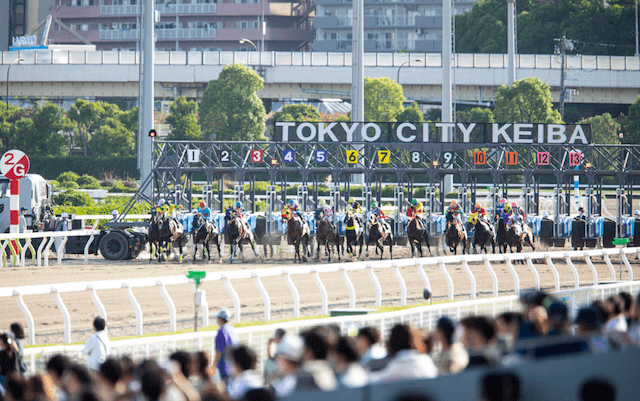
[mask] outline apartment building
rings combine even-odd
[[[314,9],[311,0],[288,1],[274,0],[156,0],[156,9],[160,16],[156,24],[156,49],[170,51],[250,51],[255,50],[249,42],[239,43],[242,38],[250,40],[259,48],[261,39],[260,22],[264,14],[265,28],[264,43],[265,51],[289,51],[308,50],[313,40],[314,32],[310,24]],[[140,33],[140,0],[56,0],[56,5],[51,9],[51,14],[101,50],[118,49],[135,50]],[[56,24],[49,35],[49,44],[80,44],[79,40]]]
[[[442,0],[364,0],[364,51],[369,52],[395,52],[404,51],[427,52],[442,52]],[[313,47],[313,51],[351,51],[353,18],[352,0],[314,0],[316,7],[314,26],[316,30],[316,35]],[[460,0],[455,2],[452,10],[454,14],[461,14],[471,10],[475,0]]]

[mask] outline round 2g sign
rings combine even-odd
[[[15,149],[14,150],[10,150],[4,153],[0,159],[0,172],[7,178],[11,180],[18,180],[26,175],[30,166],[29,160],[25,153],[19,150]]]

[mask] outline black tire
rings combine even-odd
[[[128,242],[126,238],[121,234],[116,232],[108,232],[102,239],[99,246],[100,252],[105,259],[110,260],[121,260],[125,259],[129,251],[128,246]]]

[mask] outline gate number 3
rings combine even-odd
[[[251,161],[254,163],[259,163],[263,161],[263,150],[259,150],[255,149],[250,151],[251,157]]]

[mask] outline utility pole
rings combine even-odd
[[[508,10],[508,33],[507,31],[508,39],[508,86],[512,85],[516,79],[516,35],[517,35],[515,26],[516,24],[516,7],[515,0],[507,0]]]
[[[640,48],[639,35],[638,14],[638,0],[635,0],[635,56],[638,57],[640,56]]]
[[[557,42],[560,42],[560,47],[556,46],[554,53],[561,55],[561,74],[560,87],[559,108],[559,112],[563,121],[564,121],[564,105],[566,98],[566,90],[565,86],[566,74],[566,51],[572,51],[574,48],[574,41],[563,36],[562,38],[558,39],[559,38],[553,39]]]
[[[352,106],[351,121],[360,123],[361,124],[354,133],[353,140],[356,142],[362,141],[361,128],[364,122],[364,24],[364,0],[353,0],[352,55],[352,85],[351,90]],[[364,185],[364,174],[351,174],[351,184]],[[361,151],[363,149],[357,148]]]
[[[442,11],[442,72],[443,76],[442,87],[442,98],[441,121],[444,123],[453,123],[453,109],[452,105],[453,99],[452,86],[452,65],[453,43],[452,35],[453,35],[452,21],[451,0],[444,0]],[[444,177],[444,187],[445,193],[453,192],[453,175],[449,174]],[[448,142],[453,140],[453,127],[443,127],[442,142]]]

